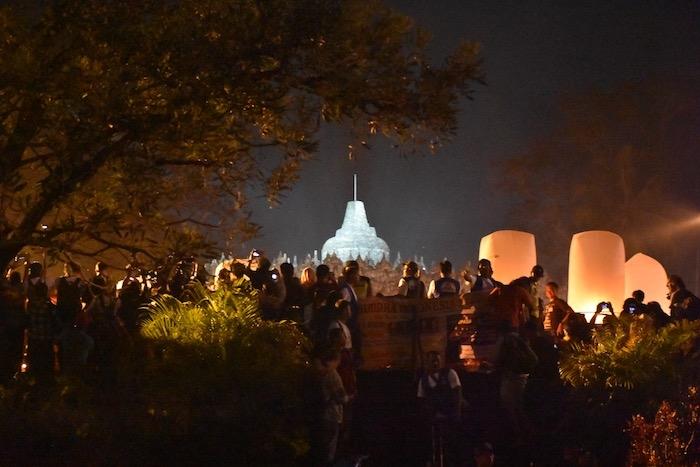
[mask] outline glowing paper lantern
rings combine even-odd
[[[479,259],[487,259],[491,261],[494,272],[494,278],[502,282],[507,283],[521,276],[529,276],[532,267],[537,264],[535,238],[533,234],[525,232],[510,230],[503,230],[494,232],[482,238],[480,244]]]
[[[568,297],[568,302],[575,311],[586,314],[589,320],[595,311],[597,304],[603,301],[611,302],[616,314],[619,313],[625,297],[625,257],[624,244],[621,237],[611,232],[603,231],[589,231],[576,234],[572,237],[569,260]]]
[[[637,253],[626,262],[625,267],[625,297],[630,297],[635,290],[642,290],[645,294],[645,302],[654,301],[659,303],[664,311],[669,309],[669,301],[666,297],[667,291],[666,287],[667,277],[666,271],[662,264],[653,258],[641,253]]]

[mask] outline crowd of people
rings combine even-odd
[[[297,277],[293,265],[284,262],[275,270],[262,252],[254,249],[247,260],[223,264],[212,281],[192,258],[180,261],[172,274],[145,272],[135,265],[126,266],[124,276],[116,282],[105,263],[96,263],[94,274],[87,277],[76,263],[66,262],[64,274],[48,285],[44,266],[38,262],[29,263],[23,270],[11,270],[0,282],[0,326],[3,347],[0,380],[4,384],[26,369],[39,381],[49,381],[57,371],[70,374],[90,368],[98,372],[112,366],[118,343],[136,337],[146,304],[157,294],[167,293],[185,301],[190,286],[197,282],[211,288],[229,288],[245,294],[256,289],[263,319],[296,321],[313,342],[311,358],[313,375],[306,392],[313,415],[310,419],[313,465],[331,465],[338,455],[352,451],[353,404],[358,396],[357,371],[362,362],[362,334],[359,323],[360,301],[373,296],[371,279],[361,274],[358,261],[347,261],[337,279],[327,264],[304,268]],[[484,362],[483,370],[500,373],[500,403],[518,443],[526,438],[531,425],[523,409],[523,399],[531,374],[541,378],[557,378],[556,349],[591,339],[591,326],[601,314],[603,323],[614,315],[610,302],[600,302],[591,323],[560,297],[560,286],[551,280],[542,285],[545,270],[536,264],[529,275],[504,284],[495,279],[490,261],[481,258],[475,275],[466,270],[459,281],[453,277],[452,264],[446,260],[439,264],[440,277],[425,286],[416,262],[406,262],[394,296],[416,299],[460,297],[476,307],[472,322],[497,329],[499,355],[491,362]],[[417,378],[417,393],[426,435],[426,462],[450,463],[458,449],[463,401],[460,376],[454,369],[459,356],[449,351],[445,354],[433,352],[426,357],[427,366]],[[636,291],[624,304],[618,315],[646,315],[659,328],[675,320],[700,318],[700,300],[688,291],[680,277],[671,275],[668,280],[670,311],[665,313],[658,302],[644,303],[644,291]],[[493,465],[494,455],[491,443],[483,442],[474,449],[475,465]],[[478,331],[460,332],[459,325],[450,335],[451,344],[478,343]]]

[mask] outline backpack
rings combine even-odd
[[[452,419],[458,419],[460,416],[460,411],[459,402],[455,400],[454,389],[450,386],[449,376],[450,368],[441,368],[437,374],[437,378],[435,386],[431,387],[430,383],[431,373],[426,373],[422,376],[421,381],[422,387],[426,396],[426,400],[429,405],[433,417],[440,415]]]
[[[415,277],[404,277],[403,280],[407,283],[407,287],[406,298],[421,298],[425,297],[425,284],[419,279]]]

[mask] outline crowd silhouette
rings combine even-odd
[[[311,340],[310,376],[304,388],[310,429],[310,464],[321,466],[352,459],[358,465],[368,458],[358,434],[364,421],[360,420],[358,406],[368,405],[358,376],[363,360],[363,335],[359,319],[362,301],[374,296],[371,279],[362,273],[359,261],[346,261],[338,278],[327,264],[305,267],[298,275],[291,263],[282,263],[276,270],[262,251],[253,250],[248,259],[224,262],[212,278],[190,257],[179,262],[172,273],[142,270],[136,263],[125,267],[123,277],[116,281],[111,268],[99,261],[88,277],[77,263],[66,262],[63,275],[48,285],[43,263],[32,262],[6,273],[0,282],[1,384],[10,384],[24,373],[40,384],[49,384],[58,375],[99,375],[108,380],[121,346],[139,337],[139,328],[150,300],[164,293],[185,301],[193,284],[198,283],[211,289],[224,288],[247,294],[256,289],[263,319],[294,321]],[[617,314],[609,302],[601,302],[590,322],[560,297],[560,285],[552,280],[544,282],[545,270],[536,264],[530,274],[505,284],[500,282],[488,259],[480,259],[476,273],[464,270],[459,281],[453,278],[452,264],[446,260],[439,264],[439,277],[426,286],[415,261],[404,262],[400,279],[388,300],[417,299],[429,300],[461,296],[469,320],[445,331],[448,335],[446,352],[432,352],[424,357],[425,368],[416,368],[413,380],[416,411],[415,430],[420,448],[416,450],[417,465],[526,465],[537,460],[545,466],[564,460],[592,465],[589,453],[572,453],[559,449],[538,449],[555,425],[552,420],[566,399],[558,368],[559,356],[569,347],[590,341],[595,326],[605,326],[618,319],[641,319],[650,321],[657,330],[675,321],[700,319],[700,300],[686,288],[682,278],[671,274],[667,283],[670,308],[667,312],[656,302],[644,302],[644,291],[634,291]],[[460,356],[461,348],[478,345],[486,339],[496,347],[496,357],[468,367]],[[494,405],[479,407],[481,396],[469,393],[478,374],[491,381],[497,397]]]

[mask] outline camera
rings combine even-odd
[[[259,250],[255,249],[251,252],[251,256],[253,257],[257,257],[261,256],[261,254]]]

